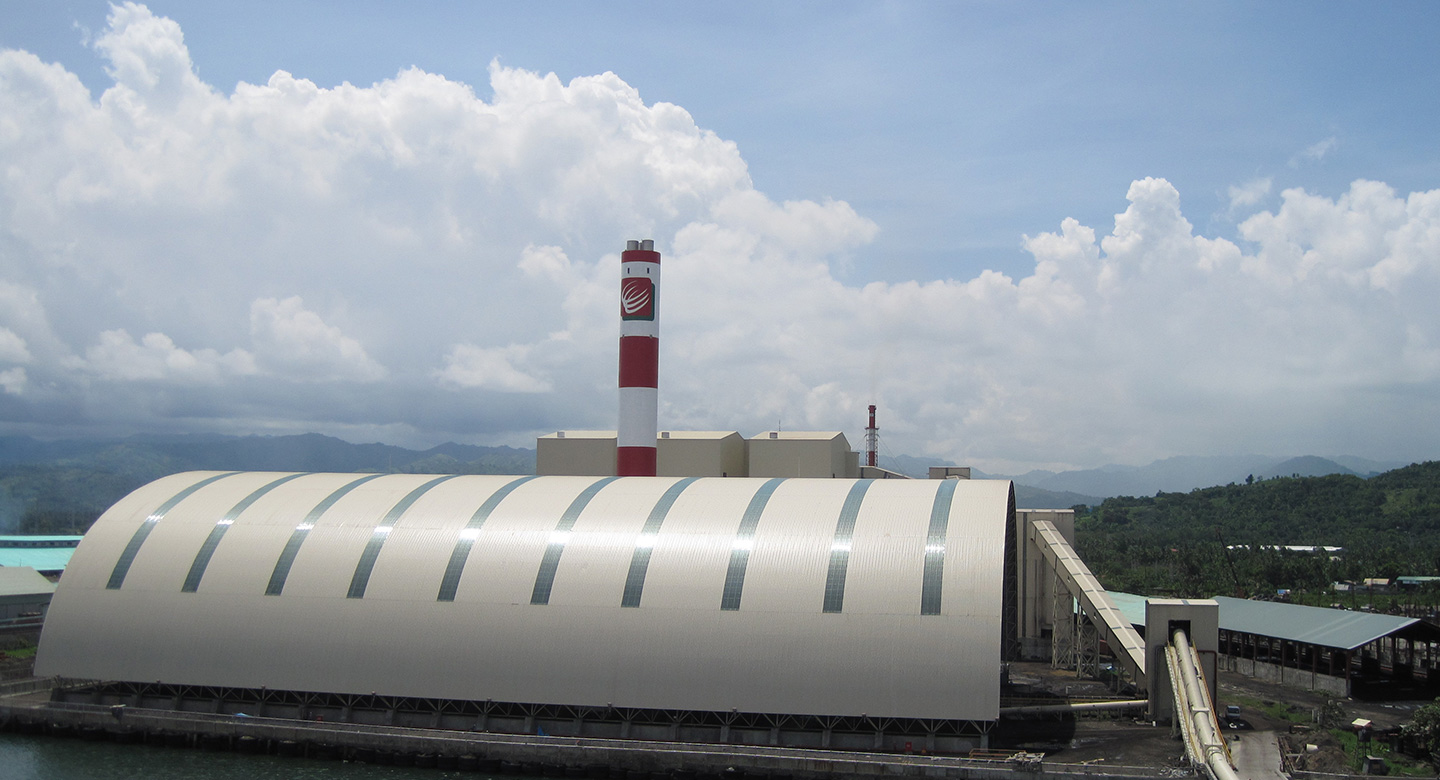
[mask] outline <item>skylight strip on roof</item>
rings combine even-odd
[[[589,486],[576,497],[562,515],[553,532],[538,571],[532,594],[531,605],[548,605],[555,576],[570,533],[579,515],[598,492],[619,477],[607,477],[598,480]]]
[[[182,592],[196,592],[206,569],[219,543],[235,520],[258,499],[280,485],[305,475],[301,473],[285,476],[273,481],[254,491],[238,503],[223,517],[215,525],[198,551],[182,586]]]
[[[848,493],[839,515],[832,545],[823,602],[823,613],[838,613],[842,611],[846,578],[855,523],[865,495],[874,480],[866,479],[857,481]]]
[[[947,479],[941,481],[934,500],[927,537],[922,578],[921,615],[941,615],[941,600],[949,518],[954,494],[959,480]]]
[[[437,596],[437,601],[453,602],[470,552],[478,533],[493,512],[508,495],[521,485],[537,477],[525,476],[507,483],[490,496],[476,511],[462,530],[450,557]]]
[[[652,509],[636,543],[622,596],[621,607],[639,608],[652,549],[666,516],[681,493],[698,478],[690,477],[678,481],[667,490]]]
[[[459,475],[448,475],[435,478],[414,489],[395,505],[375,528],[357,564],[347,596],[352,599],[359,599],[364,597],[372,571],[385,542],[390,533],[403,515],[417,500],[432,488]]]
[[[141,547],[152,530],[165,516],[171,510],[183,500],[208,485],[226,477],[232,476],[242,472],[228,472],[206,478],[186,488],[165,502],[147,517],[137,529],[122,552],[107,583],[106,589],[120,589]]]
[[[266,595],[281,595],[290,570],[303,543],[319,518],[332,506],[344,496],[361,485],[385,475],[379,474],[371,474],[352,481],[337,489],[314,507],[292,533],[276,562],[266,589]]]
[[[775,478],[767,481],[759,488],[749,503],[739,525],[733,545],[725,582],[722,592],[721,611],[737,611],[740,607],[749,554],[752,548],[755,532],[764,509],[775,490],[783,482],[785,478]]]

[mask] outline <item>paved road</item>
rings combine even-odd
[[[1277,733],[1273,731],[1246,731],[1244,732],[1227,732],[1227,735],[1239,736],[1238,740],[1231,738],[1229,744],[1238,775],[1247,780],[1284,780],[1287,776],[1281,771],[1282,763]]]

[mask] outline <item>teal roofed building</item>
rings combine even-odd
[[[26,567],[34,569],[48,578],[58,578],[63,572],[83,536],[0,535],[0,567]]]

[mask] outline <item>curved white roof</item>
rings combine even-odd
[[[76,678],[456,699],[689,710],[994,720],[998,710],[1004,561],[1012,489],[1008,481],[460,476],[192,472],[161,478],[121,500],[98,520],[77,549],[50,607],[37,660],[36,674]]]

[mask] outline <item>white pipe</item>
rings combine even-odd
[[[1001,708],[999,712],[1000,716],[1051,713],[1102,711],[1118,711],[1144,709],[1148,707],[1149,701],[1143,700],[1122,700],[1091,702],[1082,702],[1052,705],[1033,705]]]
[[[1185,686],[1179,682],[1180,676],[1178,656],[1173,645],[1166,645],[1165,655],[1175,710],[1174,722],[1181,733],[1186,750],[1186,755],[1193,765],[1203,764],[1203,756],[1198,746],[1199,742],[1191,719],[1183,714],[1190,712],[1190,705]]]
[[[1204,751],[1205,765],[1216,780],[1240,780],[1229,762],[1222,736],[1218,732],[1208,692],[1200,684],[1195,655],[1183,629],[1176,629],[1171,636],[1176,653],[1181,679],[1190,702],[1189,718],[1193,724],[1200,746]]]

